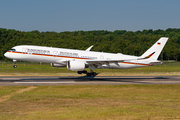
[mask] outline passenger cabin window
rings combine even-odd
[[[11,49],[8,51],[15,51],[15,49]]]

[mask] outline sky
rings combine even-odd
[[[13,29],[21,31],[30,31],[37,30],[41,32],[52,31],[56,32],[73,31],[82,31],[103,30],[112,31],[119,30],[136,31],[140,30],[141,31],[145,29],[147,30],[150,29],[156,30],[160,29],[165,30],[169,28],[180,28],[180,0],[0,0],[0,28]]]

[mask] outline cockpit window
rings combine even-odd
[[[8,51],[15,51],[15,49],[11,49]]]

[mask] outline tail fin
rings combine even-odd
[[[166,43],[168,39],[169,38],[163,37],[161,37],[157,42],[144,53],[141,57],[142,58],[146,58],[144,59],[151,58],[157,60],[160,54]]]

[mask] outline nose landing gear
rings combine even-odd
[[[13,67],[16,68],[17,68],[16,61],[17,63],[17,60],[13,60],[14,64]]]

